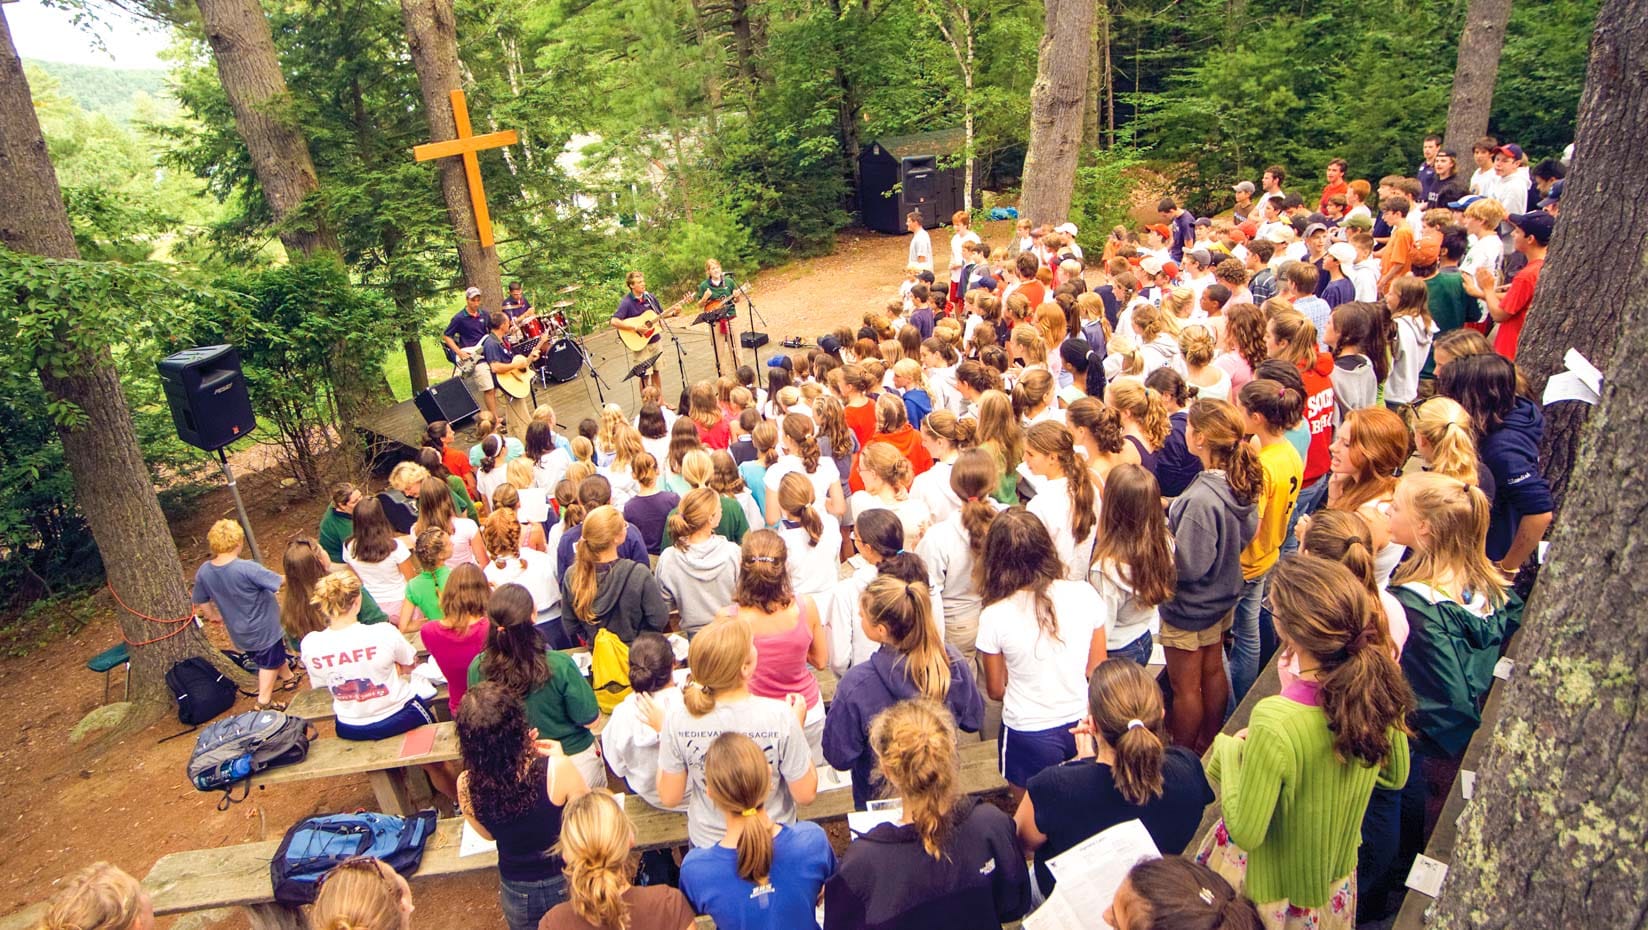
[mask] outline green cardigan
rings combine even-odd
[[[1220,733],[1213,746],[1206,775],[1219,786],[1223,817],[1233,843],[1249,854],[1245,895],[1259,905],[1285,899],[1295,905],[1314,908],[1327,905],[1334,883],[1351,874],[1356,868],[1361,823],[1374,786],[1399,789],[1406,781],[1409,765],[1407,737],[1393,726],[1391,734],[1392,751],[1381,769],[1336,760],[1326,716],[1320,708],[1278,694],[1255,704],[1245,740]]]

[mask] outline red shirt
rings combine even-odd
[[[723,418],[719,420],[714,427],[706,428],[700,423],[694,421],[701,443],[708,448],[714,450],[727,450],[731,440],[731,432],[727,420]]]
[[[875,404],[868,402],[859,406],[844,405],[844,417],[846,424],[856,437],[861,448],[870,441],[870,437],[875,433],[876,425]]]
[[[886,442],[896,447],[911,464],[915,475],[920,475],[933,466],[933,459],[923,444],[919,432],[907,425],[902,429],[894,433],[874,434],[868,442]],[[850,474],[849,486],[852,491],[865,490],[861,477],[859,461],[862,454],[862,449],[859,455],[855,455]]]
[[[1306,400],[1304,419],[1311,435],[1303,468],[1303,481],[1308,485],[1327,473],[1330,467],[1330,445],[1332,440],[1335,405],[1331,377],[1334,363],[1331,355],[1326,352],[1319,352],[1313,366],[1298,365],[1305,390]]]
[[[1319,207],[1324,213],[1331,197],[1338,195],[1344,195],[1348,193],[1348,183],[1342,180],[1326,185],[1322,193],[1319,202]]]
[[[1499,303],[1500,312],[1507,318],[1499,324],[1494,336],[1494,348],[1496,352],[1514,361],[1516,356],[1521,331],[1526,320],[1526,313],[1532,299],[1544,258],[1530,260],[1514,277],[1508,290]]]
[[[473,498],[477,497],[477,491],[473,475],[473,468],[466,453],[459,449],[445,445],[442,449],[442,462],[450,473],[457,476],[462,480],[469,495]]]

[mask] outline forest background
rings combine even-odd
[[[626,267],[641,267],[659,292],[673,294],[699,275],[706,254],[742,271],[831,250],[837,231],[856,222],[858,152],[878,138],[972,123],[971,153],[985,194],[974,210],[1012,202],[1025,157],[1043,5],[1022,0],[549,0],[478,3],[455,3],[460,71],[478,132],[516,128],[520,144],[481,158],[504,277],[525,279],[536,294],[573,282],[614,290]],[[316,205],[338,237],[343,263],[290,261],[216,72],[194,4],[146,0],[138,11],[171,24],[177,37],[163,72],[27,61],[26,72],[82,255],[85,290],[122,296],[102,309],[145,457],[168,508],[185,506],[215,465],[176,439],[152,363],[178,347],[231,339],[242,349],[254,400],[292,480],[320,488],[323,451],[341,419],[336,361],[351,358],[398,400],[411,395],[464,286],[436,173],[408,153],[431,136],[398,4],[375,0],[265,1],[289,95],[286,116],[304,132],[320,184]],[[1352,178],[1414,172],[1422,137],[1445,125],[1464,2],[1292,3],[1269,0],[1099,0],[1073,219],[1091,244],[1128,214],[1135,187],[1171,187],[1198,216],[1227,208],[1230,184],[1281,163],[1302,192],[1313,192],[1328,158],[1347,158]],[[0,549],[0,588],[37,612],[102,575],[53,423],[60,418],[28,364],[0,368]],[[1511,11],[1488,128],[1520,143],[1533,159],[1557,155],[1572,138],[1596,0],[1522,0]],[[32,260],[0,250],[0,283],[15,284],[39,273]]]

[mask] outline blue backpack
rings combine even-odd
[[[436,831],[437,813],[432,809],[422,811],[410,818],[370,812],[324,815],[304,819],[288,830],[271,863],[271,877],[276,903],[294,906],[314,903],[321,879],[335,867],[346,860],[363,857],[380,859],[405,877],[415,873],[421,861],[425,845]]]

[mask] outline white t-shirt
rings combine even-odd
[[[964,263],[962,246],[964,242],[972,242],[976,243],[980,241],[979,235],[971,230],[953,233],[950,240],[951,257],[950,262],[950,282],[959,284],[961,271]]]
[[[909,496],[920,501],[927,507],[932,523],[942,522],[961,508],[961,502],[950,486],[953,464],[935,460],[932,466],[925,472],[914,477]]]
[[[1122,577],[1122,570],[1112,561],[1107,560],[1101,564],[1095,564],[1090,575],[1090,581],[1099,594],[1103,607],[1102,623],[1106,629],[1107,649],[1113,651],[1130,644],[1146,632],[1156,632],[1159,628],[1159,615],[1156,607],[1143,605],[1136,601],[1132,587]]]
[[[601,733],[602,757],[615,773],[627,783],[630,789],[655,808],[663,809],[656,786],[660,735],[646,724],[638,703],[642,696],[632,691],[613,710]],[[683,709],[682,691],[677,687],[668,687],[647,697],[663,710],[666,717]],[[686,811],[685,802],[669,810]]]
[[[507,481],[506,469],[501,457],[496,466],[490,471],[477,469],[475,475],[477,490],[481,498],[490,506],[494,491]]]
[[[1040,518],[1052,538],[1064,569],[1062,577],[1074,581],[1084,581],[1087,577],[1096,538],[1098,515],[1098,494],[1094,492],[1093,526],[1079,543],[1074,537],[1074,508],[1070,495],[1068,478],[1051,479],[1038,477],[1037,492],[1025,509]]]
[[[932,246],[929,233],[923,228],[918,228],[912,236],[909,248],[907,265],[916,265],[931,271],[933,267],[933,259]]]
[[[478,524],[473,520],[463,517],[456,517],[453,521],[453,531],[451,535],[452,554],[446,561],[447,567],[455,567],[461,564],[478,564],[472,548],[472,541],[479,532]]]
[[[828,513],[818,512],[823,529],[816,545],[810,544],[806,530],[798,525],[791,526],[788,520],[781,523],[777,531],[787,546],[787,568],[794,593],[798,595],[822,595],[835,586],[839,570],[841,546],[841,531],[839,521]]]
[[[570,454],[567,450],[557,447],[541,457],[534,467],[534,487],[543,489],[553,494],[556,486],[564,477],[572,461]]]
[[[639,485],[633,476],[632,470],[627,466],[618,466],[610,464],[597,469],[597,473],[607,478],[611,489],[610,504],[622,512],[625,506],[639,491]]]
[[[739,700],[722,702],[700,718],[692,715],[684,709],[668,714],[660,739],[658,764],[659,772],[686,773],[688,783],[686,792],[689,839],[694,847],[714,846],[725,834],[725,818],[706,792],[704,760],[710,745],[724,732],[739,732],[753,739],[768,761],[771,786],[765,807],[770,818],[778,823],[795,823],[796,809],[788,782],[802,778],[812,768],[811,751],[802,725],[784,702],[753,696]]]
[[[764,476],[765,500],[775,500],[783,477],[793,471],[798,471],[808,478],[814,489],[814,507],[824,514],[830,486],[840,486],[841,476],[833,459],[820,455],[816,470],[809,475],[801,458],[797,455],[781,454]]]
[[[342,723],[365,725],[383,720],[400,710],[413,695],[409,680],[399,672],[397,665],[412,665],[416,660],[416,651],[393,623],[367,624],[355,623],[340,629],[326,628],[307,634],[300,643],[300,656],[314,686],[327,688],[331,693],[337,720]]]
[[[373,599],[392,619],[398,616],[400,606],[405,597],[406,579],[398,567],[412,556],[406,543],[397,538],[394,542],[394,549],[388,557],[376,563],[362,561],[354,555],[354,539],[349,540],[343,548],[344,561],[359,577],[365,590],[370,593]]]
[[[496,557],[483,566],[483,572],[493,590],[506,583],[520,584],[532,594],[535,611],[541,615],[547,610],[553,610],[557,615],[561,597],[558,580],[557,559],[553,549],[549,553],[523,548],[517,557],[509,557],[500,568]]]
[[[1190,385],[1197,388],[1197,399],[1204,399],[1230,401],[1230,396],[1232,384],[1229,373],[1219,366],[1210,365],[1206,368],[1219,374],[1220,378],[1211,385],[1195,385],[1192,381]]]
[[[670,438],[667,432],[665,435],[654,439],[642,438],[641,443],[644,450],[653,456],[660,472],[666,468]]]
[[[916,547],[916,553],[926,565],[930,590],[942,607],[936,615],[940,620],[940,629],[950,643],[960,648],[964,645],[953,640],[976,628],[981,600],[974,576],[974,560],[969,538],[958,510],[928,530]]]
[[[904,549],[913,550],[925,529],[933,522],[931,512],[921,500],[913,496],[908,496],[904,500],[888,503],[866,491],[856,491],[848,499],[849,510],[855,524],[862,514],[868,511],[879,509],[891,511],[899,518],[903,529]]]
[[[1088,582],[1058,579],[1051,583],[1048,590],[1058,631],[1057,642],[1044,635],[1037,622],[1034,595],[1025,590],[981,609],[976,646],[979,652],[1004,656],[1008,673],[1002,713],[1003,723],[1015,730],[1030,732],[1071,725],[1087,713],[1087,662],[1093,633],[1101,631],[1103,606],[1097,592]]]

